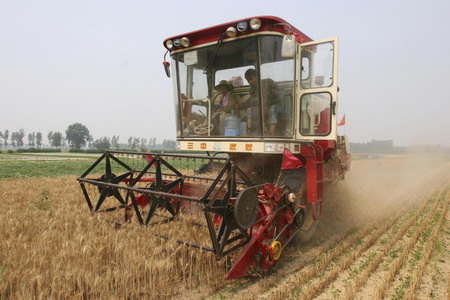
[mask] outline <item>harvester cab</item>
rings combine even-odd
[[[166,74],[173,77],[178,147],[182,154],[143,153],[119,151],[107,151],[78,179],[90,210],[94,212],[112,212],[125,211],[125,221],[137,220],[142,225],[174,224],[192,221],[193,226],[206,232],[209,242],[206,246],[197,234],[193,237],[194,241],[178,240],[182,244],[213,252],[218,259],[232,254],[234,263],[225,276],[230,279],[245,276],[255,267],[264,273],[280,258],[283,248],[299,237],[303,240],[311,238],[322,212],[324,180],[342,179],[349,168],[350,156],[346,137],[337,135],[337,52],[338,48],[337,39],[314,41],[286,21],[273,16],[262,16],[235,21],[165,39],[166,55],[170,54],[171,60],[163,63]],[[100,177],[90,178],[100,167],[105,171]],[[172,238],[162,234],[156,234],[162,238]]]
[[[337,141],[336,122],[337,100],[337,39],[314,42],[307,36],[283,20],[275,17],[258,17],[229,23],[169,38],[164,43],[172,58],[172,71],[175,90],[175,102],[177,109],[177,138],[181,150],[207,151],[220,151],[232,153],[282,153],[285,147],[293,153],[300,153],[300,142],[329,141]]]

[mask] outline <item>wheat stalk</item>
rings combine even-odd
[[[358,239],[353,238],[343,242],[342,247],[339,247],[329,252],[325,256],[320,258],[320,262],[306,267],[286,280],[284,284],[269,291],[268,295],[263,295],[263,298],[268,298],[283,299],[289,296],[295,288],[304,285],[309,280],[316,277],[319,273],[324,271],[328,268],[330,263],[336,258],[342,256],[345,250],[349,249],[356,241],[360,240],[365,236],[366,240],[349,253],[331,270],[324,276],[312,284],[302,289],[298,296],[307,299],[311,298],[317,295],[345,269],[347,269],[354,260],[364,251],[374,244],[376,240],[393,226],[399,219],[399,217],[393,218],[390,222],[386,222],[376,230],[372,229],[371,235],[367,237],[367,233],[371,230],[367,229],[355,235]],[[423,212],[427,205],[430,203],[431,199],[426,199],[419,207],[415,213],[404,226],[399,229],[398,236],[401,236],[415,221]]]
[[[446,219],[446,216],[450,202],[450,197],[447,193],[447,199],[442,212],[440,215],[440,219],[433,229],[433,231],[424,248],[424,254],[422,259],[418,267],[417,267],[412,275],[411,285],[409,287],[405,292],[405,299],[414,299],[414,294],[418,286],[420,285],[424,270],[429,261],[430,257],[436,241],[438,237],[444,223]]]
[[[424,217],[424,222],[417,228],[412,236],[404,245],[402,254],[391,264],[386,276],[383,279],[382,283],[375,293],[376,299],[383,299],[390,284],[401,267],[412,249],[417,242],[424,229],[431,225],[433,221],[431,217],[427,222],[427,216],[433,216],[437,210],[442,198],[438,197],[438,201],[435,202],[432,208]]]

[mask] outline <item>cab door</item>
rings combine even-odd
[[[297,125],[296,138],[300,140],[336,140],[337,136],[337,99],[338,83],[337,78],[338,38],[326,40],[317,41],[300,44],[297,50],[297,57],[301,57],[297,61],[297,78],[300,78],[297,82]]]

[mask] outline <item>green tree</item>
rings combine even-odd
[[[49,145],[52,145],[53,131],[50,131],[47,136],[48,141]]]
[[[92,148],[93,147],[94,139],[92,135],[89,135],[89,138],[87,140],[88,144],[88,148]]]
[[[33,131],[33,133],[29,133],[28,136],[28,144],[30,147],[34,147],[36,143],[36,135]]]
[[[37,132],[35,137],[36,139],[36,145],[39,149],[42,145],[42,134],[41,132]]]
[[[19,132],[12,132],[11,135],[11,146],[15,148],[17,147],[18,133]]]
[[[141,146],[144,147],[147,145],[147,139],[145,138],[141,138]]]
[[[133,150],[135,150],[140,143],[140,138],[133,138],[133,140],[131,148]]]
[[[5,150],[8,144],[9,132],[9,131],[10,130],[6,129],[3,134],[4,144]]]
[[[106,137],[103,137],[94,141],[93,144],[95,148],[100,149],[109,149],[111,145],[110,140],[110,139],[105,136]]]
[[[11,143],[13,146],[14,147],[19,147],[17,148],[23,147],[24,144],[23,139],[25,137],[25,133],[24,129],[21,129],[17,132],[13,132],[11,135]]]
[[[86,143],[89,139],[90,134],[88,128],[80,123],[75,123],[73,124],[68,126],[67,130],[66,131],[66,138],[70,146],[74,148],[78,148],[78,149],[85,145],[86,145]]]
[[[18,140],[18,147],[23,147],[24,143],[23,138],[24,140],[25,134],[25,133],[24,129],[20,129],[19,131]]]
[[[61,132],[52,132],[51,142],[51,146],[54,147],[61,147],[62,145],[63,136]]]
[[[155,149],[156,145],[156,138],[150,138],[149,145],[150,149]]]
[[[111,143],[114,148],[114,149],[118,149],[120,148],[119,141],[119,136],[117,136],[113,135],[111,142]]]
[[[165,139],[162,144],[163,148],[163,150],[175,150],[176,148],[176,142],[172,140],[167,140]]]

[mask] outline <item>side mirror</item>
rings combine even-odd
[[[284,58],[292,58],[295,56],[296,48],[296,41],[294,36],[292,35],[287,35],[283,37],[281,52],[281,56]]]
[[[171,77],[170,70],[170,63],[167,61],[163,61],[163,64],[165,72],[167,76],[168,77],[170,78]]]

